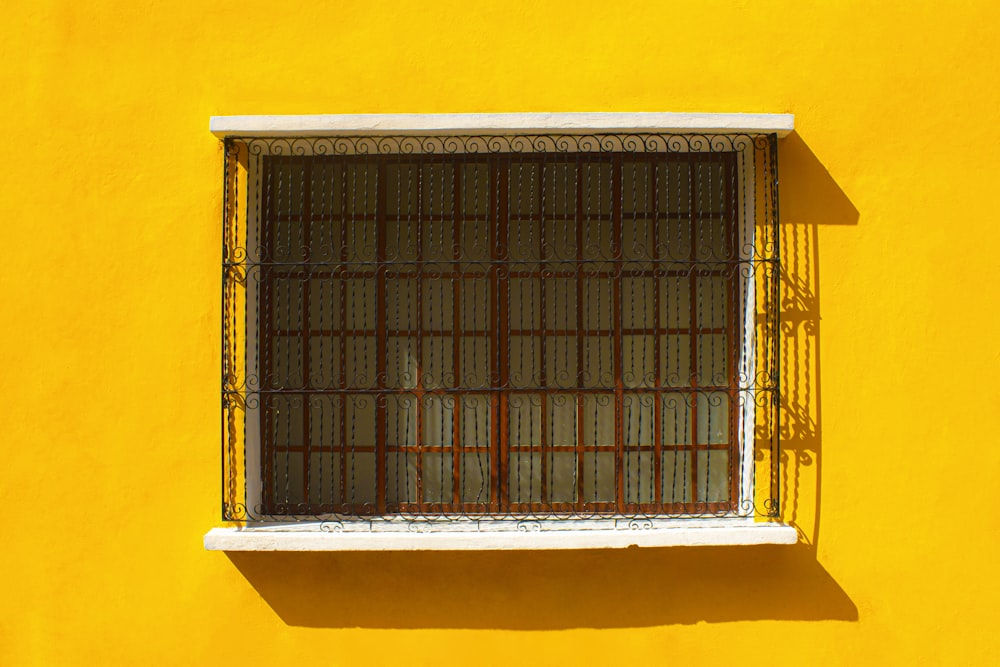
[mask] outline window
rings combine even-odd
[[[498,518],[664,518],[777,514],[777,251],[775,145],[774,134],[530,134],[414,136],[230,137],[225,142],[223,301],[224,518],[240,520]]]

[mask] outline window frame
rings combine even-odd
[[[740,124],[740,134],[756,135],[766,130],[766,136],[777,137],[791,131],[791,116],[695,115],[645,114],[581,114],[575,119],[573,114],[498,115],[477,116],[465,115],[452,117],[428,116],[379,117],[383,122],[372,124],[372,117],[329,116],[317,117],[281,117],[249,121],[247,117],[212,118],[212,131],[223,138],[265,136],[288,142],[289,150],[296,138],[311,136],[329,137],[334,142],[337,137],[351,134],[376,141],[389,133],[404,137],[420,137],[431,131],[437,132],[434,126],[444,124],[451,126],[449,134],[474,137],[488,135],[505,128],[520,136],[538,133],[553,134],[551,126],[558,125],[561,134],[566,131],[566,125],[579,124],[580,130],[570,129],[570,135],[610,132],[621,135],[625,125],[637,134],[654,132],[662,135],[699,136],[708,141],[718,132],[732,133],[735,125]],[[744,454],[739,462],[738,503],[736,512],[727,512],[723,520],[738,519],[753,521],[765,517],[772,520],[778,516],[776,488],[772,490],[771,506],[763,513],[754,504],[754,446],[741,446]],[[244,485],[244,497],[248,500],[261,497],[261,481],[251,471],[260,469],[260,445],[259,420],[248,418],[243,443],[245,450],[242,475],[229,475],[227,481],[229,487]],[[339,517],[300,516],[292,514],[267,517],[252,517],[250,513],[233,511],[233,505],[224,499],[224,518],[254,524],[253,518],[265,519],[264,523],[274,525],[294,523],[301,526],[311,523],[329,527],[334,532],[365,527],[347,525],[355,522]],[[567,522],[563,529],[585,528],[581,521],[589,521],[591,529],[598,527],[594,519],[531,516],[527,511],[523,516],[507,516],[519,527],[530,524],[529,533],[539,523]],[[733,416],[736,421],[733,435],[752,442],[754,423],[753,411],[756,404],[753,389],[749,388],[750,400],[744,403],[743,415]],[[662,524],[665,519],[670,526],[678,517],[664,518],[669,515],[643,516],[603,516],[617,528],[625,521],[631,528],[638,518],[643,528]],[[743,322],[738,324],[750,337],[756,327],[755,290],[750,286],[748,300],[743,310]],[[498,517],[456,518],[441,515],[452,529],[463,523],[472,524],[475,531],[483,531],[483,522],[494,522]],[[745,231],[742,226],[756,224],[750,211],[757,206],[752,200],[741,203],[737,233],[741,238]],[[256,331],[246,330],[246,365],[256,366]],[[407,517],[407,525],[425,529],[434,517]],[[245,221],[248,237],[259,222],[253,219],[253,207],[248,206]],[[239,191],[230,192],[227,188],[224,206],[227,215],[234,201],[242,195]],[[252,293],[252,281],[247,281],[246,304],[256,303],[259,295]],[[693,517],[703,526],[708,526],[715,517],[708,511],[707,516]],[[378,131],[358,132],[359,126],[378,125]],[[646,126],[633,127],[637,116],[645,116]],[[224,438],[233,436],[231,424],[224,424]],[[409,132],[402,132],[396,127],[400,121],[410,126]],[[359,522],[372,529],[370,517],[362,517]],[[649,122],[651,116],[659,117],[658,127],[652,127]],[[260,196],[244,187],[243,197]],[[766,127],[747,127],[749,118],[757,123]],[[526,116],[530,116],[536,127],[527,127]],[[662,127],[666,116],[672,117],[667,127]],[[246,129],[249,122],[261,129],[256,130]],[[228,164],[224,168],[227,179],[232,165]],[[227,466],[227,452],[223,451],[223,465]],[[734,316],[739,317],[738,309],[732,303]],[[382,517],[388,523],[393,523],[393,517]],[[743,345],[755,350],[754,346],[743,341]],[[737,175],[741,183],[746,174]],[[247,176],[253,171],[247,164]],[[248,243],[246,251],[254,252]],[[224,296],[224,309],[229,312]],[[700,127],[690,127],[696,121]],[[537,122],[543,115],[545,122]],[[729,326],[737,328],[737,321]],[[776,203],[772,202],[776,215]],[[258,424],[256,434],[254,424]]]

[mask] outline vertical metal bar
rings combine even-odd
[[[341,196],[340,201],[340,261],[337,270],[340,282],[339,297],[339,315],[341,330],[338,339],[339,367],[340,437],[340,454],[338,458],[340,483],[340,501],[346,510],[352,500],[348,496],[347,472],[348,414],[347,375],[346,332],[349,328],[347,318],[347,273],[348,249],[347,236],[348,224],[347,205],[349,197],[347,164],[345,160],[340,165]]]
[[[493,512],[499,512],[504,506],[501,502],[501,457],[506,455],[501,425],[501,375],[502,369],[499,350],[500,302],[499,293],[500,289],[499,266],[501,255],[499,172],[499,161],[494,158],[487,163],[488,177],[487,229],[493,229],[492,239],[488,239],[490,260],[488,267],[489,295],[489,330],[488,334],[490,371],[489,376],[490,431],[489,454],[491,461],[489,495],[490,507]]]
[[[771,467],[773,504],[769,515],[780,516],[781,509],[780,460],[780,392],[781,382],[780,353],[781,319],[780,298],[781,266],[779,210],[778,203],[778,163],[777,134],[770,134],[767,143],[771,169],[769,181],[771,193],[770,209],[765,209],[771,218],[770,223],[773,227],[773,255],[774,265],[772,279],[772,299],[768,311],[768,317],[773,318],[772,355],[774,360],[773,385],[771,400],[774,427],[771,434]]]
[[[723,213],[724,224],[727,232],[725,251],[727,272],[726,283],[727,307],[724,312],[726,317],[725,328],[727,339],[727,374],[729,409],[729,420],[728,434],[729,450],[728,463],[729,505],[726,511],[739,511],[739,498],[741,482],[740,430],[741,410],[739,403],[739,358],[744,336],[743,329],[744,318],[739,317],[740,281],[742,270],[739,242],[739,220],[737,200],[736,153],[729,153],[723,163],[723,182],[729,185],[724,188]]]
[[[464,448],[462,440],[461,423],[465,393],[461,391],[462,385],[461,345],[462,339],[461,303],[463,282],[461,265],[462,219],[461,194],[462,190],[461,171],[458,160],[454,159],[441,165],[444,174],[451,168],[451,190],[450,194],[452,250],[451,254],[452,308],[452,372],[454,379],[454,402],[452,410],[452,504],[455,509],[460,507],[463,500],[464,478],[461,468]],[[444,225],[445,211],[449,202],[442,191],[442,225]]]
[[[497,218],[495,231],[497,236],[496,250],[502,261],[497,267],[497,299],[498,303],[497,316],[498,324],[496,328],[498,345],[499,387],[498,451],[499,503],[502,511],[510,512],[509,475],[509,461],[511,454],[509,419],[510,362],[510,322],[509,299],[510,277],[510,247],[508,235],[510,218],[509,213],[509,200],[510,160],[504,161],[496,160],[497,202]]]
[[[623,381],[623,342],[621,328],[623,309],[622,311],[623,235],[622,221],[624,210],[622,175],[623,161],[621,154],[615,154],[612,159],[611,230],[611,248],[613,261],[612,294],[612,309],[610,319],[613,335],[614,428],[615,448],[615,507],[617,512],[625,512],[624,458],[626,454],[624,450],[623,407],[624,388]]]
[[[302,166],[300,188],[301,241],[303,255],[302,278],[300,285],[300,338],[302,349],[300,360],[302,367],[302,384],[303,392],[302,409],[303,421],[302,432],[304,440],[302,468],[303,482],[303,497],[300,502],[309,504],[311,500],[310,482],[312,443],[310,414],[313,400],[307,390],[311,387],[310,330],[311,301],[310,294],[313,255],[312,244],[312,160],[301,159]]]
[[[688,279],[690,292],[689,296],[690,357],[691,416],[689,426],[691,450],[690,455],[690,470],[685,480],[691,484],[691,503],[694,508],[699,507],[698,460],[698,450],[700,442],[699,401],[701,397],[701,343],[699,334],[700,322],[700,294],[698,288],[698,278],[699,268],[698,257],[699,237],[703,232],[700,207],[700,161],[691,158],[688,171],[689,183],[688,189],[689,195],[690,247]]]
[[[538,258],[537,277],[531,280],[537,285],[539,293],[538,325],[539,353],[537,357],[538,367],[533,369],[538,375],[540,415],[539,420],[539,465],[540,471],[539,504],[532,509],[541,509],[545,507],[549,489],[549,474],[546,450],[549,445],[546,426],[548,402],[548,380],[546,371],[548,330],[545,316],[547,284],[544,278],[546,253],[544,212],[545,200],[545,169],[547,162],[544,158],[538,165],[538,179],[539,187]],[[535,363],[534,301],[532,288],[532,321],[531,354],[533,368]],[[532,172],[531,188],[533,188],[535,180]],[[530,224],[528,230],[534,230],[534,224]],[[533,451],[530,460],[535,460]],[[533,416],[533,409],[528,413]],[[531,200],[534,206],[534,196]]]
[[[585,352],[585,341],[589,342],[589,336],[586,332],[586,327],[590,324],[585,321],[584,299],[585,273],[584,255],[585,229],[583,172],[581,160],[578,155],[574,164],[575,182],[574,204],[576,228],[577,343],[577,378],[575,384],[577,391],[573,394],[576,408],[576,420],[574,437],[576,458],[576,508],[580,511],[584,511],[585,499],[585,473],[586,449],[584,445],[584,433],[586,428],[584,406],[584,394],[580,391],[584,386],[586,361]],[[589,225],[589,214],[586,218]]]
[[[221,440],[223,444],[221,454],[221,466],[223,495],[221,507],[223,521],[232,518],[235,513],[231,503],[236,498],[234,463],[235,417],[229,394],[229,377],[228,360],[230,339],[236,332],[229,332],[227,336],[228,312],[229,307],[227,303],[231,281],[229,264],[230,260],[229,246],[232,235],[229,229],[229,212],[230,208],[229,189],[229,173],[234,140],[226,137],[223,146],[223,191],[222,214],[222,265],[221,284],[222,288],[220,330],[222,347],[221,362],[221,405],[222,409],[221,430]]]
[[[375,396],[376,434],[375,446],[376,470],[376,508],[379,515],[386,514],[387,490],[387,396],[386,391],[388,370],[387,351],[386,256],[386,234],[387,168],[385,160],[378,160],[376,164],[376,206],[374,228],[376,255],[375,275],[376,279],[375,314],[376,351],[375,380],[378,392]]]
[[[653,307],[653,380],[654,391],[652,395],[653,403],[653,479],[652,500],[658,511],[662,511],[663,503],[663,474],[662,405],[664,379],[661,372],[661,343],[666,340],[667,334],[663,333],[666,323],[661,321],[661,276],[665,275],[660,263],[659,248],[660,240],[660,209],[659,176],[660,160],[653,156],[649,172],[651,193],[649,200],[652,208],[652,240],[651,257],[653,269],[652,275],[653,293],[652,301]]]
[[[424,286],[424,254],[423,250],[424,236],[424,212],[423,177],[424,161],[422,156],[418,156],[413,167],[417,175],[416,192],[416,230],[417,271],[415,300],[416,304],[415,318],[416,322],[416,347],[415,354],[418,360],[415,387],[415,410],[416,414],[414,447],[415,451],[415,505],[419,514],[424,514],[423,474],[424,406],[425,397],[424,382],[425,370],[423,366],[423,314],[425,303],[423,292]]]

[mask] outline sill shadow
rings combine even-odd
[[[296,553],[230,552],[226,555],[282,621],[291,626],[339,628],[351,627],[412,629],[430,628],[545,630],[580,628],[619,628],[750,620],[858,620],[858,610],[845,592],[816,560],[813,548],[807,545],[784,546],[635,548],[622,550],[527,552],[300,552]]]

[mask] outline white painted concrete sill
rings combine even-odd
[[[216,116],[210,118],[210,131],[220,139],[231,136],[248,137],[256,136],[279,137],[406,134],[411,135],[446,134],[459,135],[536,133],[579,134],[606,132],[619,133],[647,132],[776,134],[782,138],[794,130],[793,114],[614,112],[585,112],[553,113],[534,113],[411,114],[260,115]]]
[[[235,528],[213,528],[204,537],[204,549],[224,551],[449,551],[611,549],[632,547],[721,546],[779,544],[796,544],[798,534],[793,527],[776,523],[758,523],[744,518],[688,521],[613,520],[590,523],[579,521],[507,521],[415,522],[326,522],[299,524],[258,525]]]

